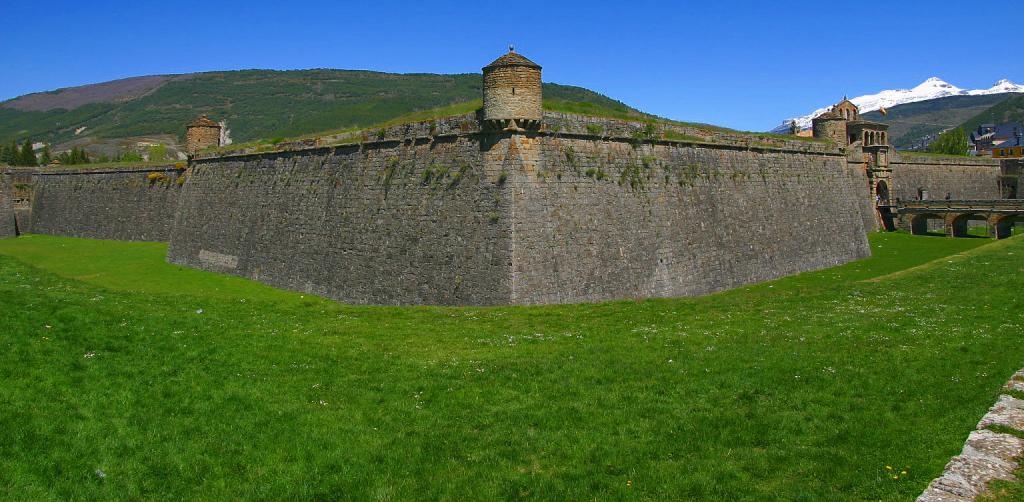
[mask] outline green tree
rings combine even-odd
[[[40,155],[39,164],[44,166],[49,164],[52,160],[52,155],[49,144],[44,146],[44,147]]]
[[[11,158],[8,149],[7,145],[0,145],[0,164],[5,164],[9,165],[11,162]]]
[[[12,165],[17,165],[20,157],[20,152],[16,142],[12,140],[10,146],[6,147],[4,150],[6,158],[4,160],[7,164]]]
[[[31,139],[26,139],[22,146],[21,152],[18,165],[25,166],[37,166],[37,159],[33,149]]]
[[[167,152],[166,145],[162,144],[151,146],[148,149],[148,161],[162,161],[166,160],[167,156]]]
[[[122,153],[117,159],[122,162],[140,162],[143,160],[140,154],[132,150],[129,150]]]
[[[932,153],[964,156],[968,154],[969,146],[967,135],[962,128],[956,128],[942,133],[935,141],[929,144],[927,152]]]

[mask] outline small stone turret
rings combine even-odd
[[[484,119],[488,127],[512,131],[538,128],[543,114],[542,103],[541,67],[523,56],[517,53],[510,46],[510,51],[483,68],[483,83]]]
[[[212,146],[215,147],[220,146],[221,126],[207,117],[206,115],[201,115],[187,126],[186,139],[186,150],[189,155],[193,155],[199,151]]]
[[[847,146],[847,119],[833,111],[828,111],[812,120],[813,137],[816,138],[830,139],[840,146]]]

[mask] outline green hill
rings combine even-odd
[[[964,122],[961,127],[968,132],[976,130],[979,125],[985,123],[990,123],[997,124],[1009,122],[1024,122],[1024,95],[1017,95],[1000,102],[981,113]]]
[[[925,146],[944,130],[957,126],[998,104],[1018,95],[1012,94],[995,94],[975,96],[952,96],[895,106],[889,109],[887,116],[875,111],[862,114],[862,118],[889,124],[891,142],[899,150],[917,150]]]
[[[246,141],[263,138],[297,136],[325,130],[368,126],[411,113],[479,99],[482,92],[480,74],[397,74],[363,71],[316,69],[290,71],[248,70],[137,78],[23,96],[0,104],[0,143],[28,138],[57,144],[80,138],[119,138],[168,134],[182,138],[185,124],[202,112],[218,120],[226,120],[234,141]],[[585,88],[544,83],[544,97],[554,103],[572,102],[611,115],[641,115],[637,110]]]

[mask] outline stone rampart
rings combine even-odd
[[[720,137],[716,144],[682,141],[613,139],[555,134],[512,138],[523,162],[512,180],[513,232],[513,304],[585,302],[624,298],[698,295],[851,261],[870,254],[853,187],[842,154],[822,144],[791,141],[778,148],[729,144]]]
[[[998,199],[1002,197],[1000,186],[1000,164],[998,159],[967,157],[951,157],[920,155],[897,155],[892,158],[893,197],[903,200],[918,200],[923,197],[931,200],[949,198],[955,200],[986,199]]]
[[[178,195],[185,180],[185,171],[172,165],[167,166],[108,169],[42,169],[34,175],[31,208],[31,228],[25,230],[33,233],[104,239],[136,241],[167,241],[177,208]]]
[[[310,292],[353,303],[394,304],[516,304],[576,302],[638,297],[695,295],[846,262],[870,254],[843,153],[824,143],[796,141],[762,142],[699,139],[651,131],[647,125],[560,115],[543,125],[541,133],[490,135],[465,125],[465,118],[383,132],[359,144],[197,158],[184,189],[171,240],[169,262],[244,276],[285,288]]]
[[[0,171],[0,238],[6,238],[18,235],[13,204],[13,183],[10,175],[5,171]]]
[[[172,235],[168,260],[173,263],[243,276],[284,288],[313,293],[347,302],[373,304],[504,304],[510,298],[510,205],[503,179],[485,169],[483,147],[474,133],[430,136],[431,128],[411,129],[408,137],[294,151],[206,158],[194,161]]]
[[[876,206],[871,193],[871,182],[868,177],[866,164],[859,161],[852,161],[848,160],[846,164],[846,172],[850,180],[858,213],[865,231],[870,232],[879,230],[879,223]]]

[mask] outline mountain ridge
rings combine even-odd
[[[363,70],[312,69],[308,70],[237,70],[137,77],[25,95],[0,103],[0,142],[31,140],[60,145],[83,137],[122,138],[170,134],[182,138],[185,124],[200,114],[207,114],[218,120],[226,120],[236,141],[296,136],[334,129],[369,126],[411,113],[479,99],[482,93],[481,74],[388,73]],[[544,83],[545,99],[585,103],[614,114],[644,116],[641,112],[607,96],[581,87]]]
[[[1007,79],[1001,79],[987,89],[964,90],[937,77],[930,77],[913,88],[909,89],[900,89],[884,90],[877,93],[859,96],[849,99],[864,113],[906,104],[913,103],[954,96],[980,96],[1019,93],[1024,93],[1024,85],[1017,84]],[[806,115],[788,119],[770,132],[785,132],[789,130],[791,121],[795,120],[801,129],[809,129],[813,118],[829,110],[830,105],[818,109]]]

